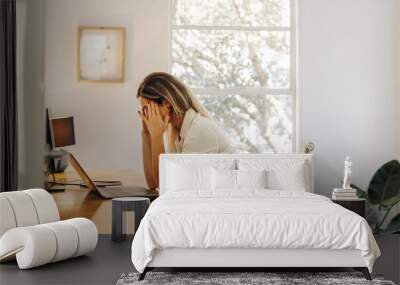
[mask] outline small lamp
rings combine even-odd
[[[50,129],[52,144],[53,148],[60,147],[70,146],[75,144],[74,121],[73,117],[71,115],[70,117],[54,118],[49,120],[50,125]],[[68,152],[62,149],[58,150],[54,150],[49,153],[49,160],[50,158],[48,169],[50,173],[59,173],[64,172],[68,165]]]
[[[74,120],[72,116],[71,117],[55,118],[50,120],[52,133],[53,145],[55,147],[62,147],[74,145],[75,143],[74,124]]]

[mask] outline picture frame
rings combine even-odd
[[[112,27],[90,26],[78,26],[77,53],[77,73],[79,82],[108,83],[123,83],[125,80],[125,27]]]

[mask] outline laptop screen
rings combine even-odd
[[[87,174],[79,163],[74,156],[70,153],[69,154],[69,161],[71,165],[75,170],[81,178],[86,186],[91,190],[93,190],[97,192],[98,190],[96,186]]]

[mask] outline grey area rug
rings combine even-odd
[[[308,272],[229,272],[148,272],[144,280],[138,282],[138,273],[134,273],[122,274],[115,285],[134,285],[138,284],[142,285],[151,284],[155,284],[159,285],[168,284],[174,285],[193,284],[233,285],[238,284],[262,284],[273,285],[280,284],[284,285],[311,284],[343,285],[352,284],[395,285],[392,281],[385,280],[380,276],[373,275],[373,281],[366,280],[360,272],[317,272],[319,273]]]

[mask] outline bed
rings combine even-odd
[[[362,271],[365,277],[369,280],[374,261],[381,254],[367,222],[360,216],[334,203],[324,196],[313,194],[314,166],[311,154],[289,154],[285,155],[269,154],[165,154],[160,157],[160,197],[153,202],[137,230],[132,245],[132,261],[136,269],[141,273],[138,279],[143,279],[147,271],[156,268],[211,267],[236,268],[243,271],[247,268],[296,267],[351,267]]]

